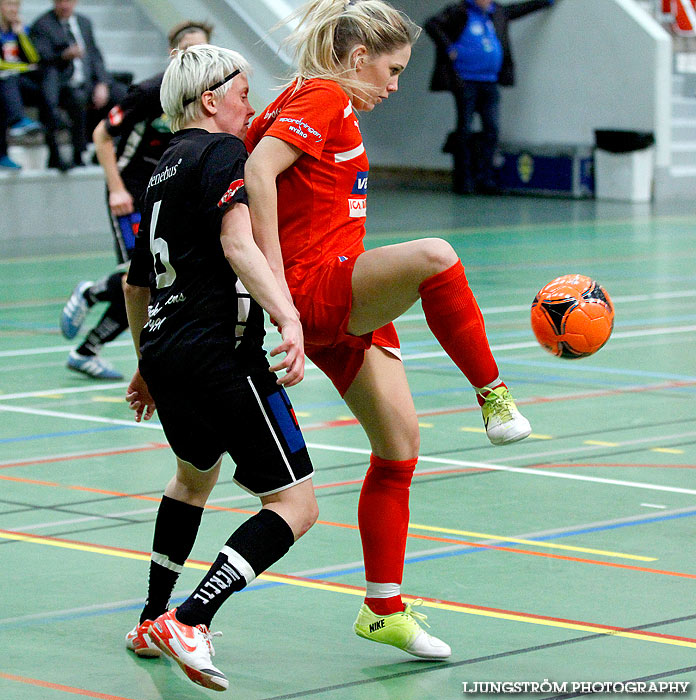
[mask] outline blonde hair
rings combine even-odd
[[[171,121],[171,129],[175,132],[184,128],[186,124],[202,116],[201,95],[233,72],[249,73],[249,64],[238,52],[209,44],[191,46],[184,50],[175,50],[163,77],[160,93],[162,108]],[[232,78],[213,91],[215,97],[222,98],[233,84]],[[184,106],[184,101],[192,101]]]
[[[332,80],[351,91],[365,91],[366,87],[362,82],[349,76],[352,66],[347,65],[351,50],[360,45],[364,45],[371,59],[416,42],[421,32],[420,28],[404,14],[382,0],[310,0],[284,21],[284,25],[294,19],[298,20],[298,27],[287,40],[293,48],[298,68],[294,76],[298,86],[305,80],[320,78]]]

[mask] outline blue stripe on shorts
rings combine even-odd
[[[266,399],[269,407],[286,442],[291,455],[305,447],[305,442],[287,394],[283,390],[270,395]]]

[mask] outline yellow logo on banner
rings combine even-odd
[[[519,176],[522,182],[526,184],[531,180],[534,170],[534,160],[528,153],[524,153],[519,156],[517,164],[517,168]]]

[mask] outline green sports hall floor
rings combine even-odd
[[[487,443],[472,392],[430,335],[418,306],[397,323],[422,429],[422,456],[414,481],[404,592],[423,599],[431,630],[454,648],[449,663],[427,663],[356,637],[350,629],[361,601],[363,577],[355,508],[368,454],[367,441],[326,379],[313,367],[291,394],[315,463],[320,522],[274,568],[225,605],[213,624],[225,634],[216,641],[216,663],[230,677],[228,696],[243,699],[411,700],[463,698],[463,682],[551,681],[551,690],[517,697],[576,697],[573,682],[696,682],[696,271],[696,204],[633,205],[516,197],[462,199],[444,192],[372,190],[369,247],[430,235],[444,236],[458,250],[487,320],[488,334],[502,373],[533,425],[533,435],[522,443],[497,449]],[[69,347],[56,328],[61,307],[76,281],[108,273],[114,261],[101,221],[99,242],[79,253],[60,253],[61,235],[46,228],[54,253],[0,259],[0,697],[4,700],[57,700],[80,697],[114,700],[198,700],[213,694],[190,683],[169,659],[139,660],[126,651],[123,639],[136,620],[143,597],[155,509],[174,462],[156,422],[136,426],[123,401],[125,382],[97,382],[69,372],[64,365]],[[533,341],[528,308],[538,288],[557,275],[576,272],[597,278],[615,299],[616,323],[612,339],[595,357],[569,362],[548,355]],[[179,579],[175,599],[190,591],[233,529],[257,506],[233,484],[228,460],[205,516],[191,562]],[[127,375],[134,369],[133,352],[125,335],[106,349],[105,356]]]

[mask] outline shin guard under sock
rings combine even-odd
[[[155,528],[151,558],[147,601],[139,619],[141,623],[147,619],[154,619],[166,611],[173,590],[179,575],[194,545],[203,512],[203,508],[170,498],[165,495],[162,498],[155,523]]]
[[[188,599],[177,608],[176,617],[181,623],[191,626],[203,624],[209,627],[213,617],[225,601],[235,592],[241,590],[257,576],[285,555],[294,542],[294,536],[290,527],[280,515],[270,509],[264,508],[243,523],[230,537],[206,575]]]
[[[402,611],[403,605],[400,595],[409,518],[409,489],[418,458],[402,461],[388,460],[372,455],[369,468],[363,483],[358,508],[358,519],[362,543],[368,594],[365,601],[374,613],[384,615]]]
[[[429,327],[442,347],[475,388],[485,386],[500,374],[491,352],[485,330],[484,320],[472,291],[469,286],[463,265],[459,261],[451,267],[424,280],[419,287],[423,310]]]

